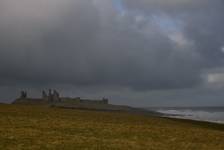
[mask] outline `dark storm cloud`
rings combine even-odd
[[[183,0],[183,2],[172,0],[156,1],[142,0],[138,1],[134,0],[130,0],[124,1],[124,14],[118,12],[111,1],[95,0],[56,1],[50,0],[43,1],[25,0],[19,1],[7,0],[0,0],[0,85],[28,83],[32,85],[37,84],[69,84],[86,87],[91,86],[103,86],[107,87],[114,86],[131,88],[139,90],[156,89],[185,88],[196,86],[201,83],[201,70],[205,68],[222,64],[223,54],[220,49],[224,44],[224,29],[222,28],[223,20],[223,3],[217,0],[211,1],[199,1]],[[175,22],[182,22],[179,24]]]

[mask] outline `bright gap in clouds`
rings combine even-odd
[[[188,40],[183,33],[182,28],[183,24],[180,19],[179,21],[177,18],[173,18],[167,15],[163,14],[157,14],[152,16],[152,19],[155,24],[158,25],[158,26],[165,35],[166,36],[174,43],[178,46],[182,47],[186,46],[191,45],[190,41],[188,41]]]
[[[224,54],[224,45],[221,49],[221,50]]]
[[[125,9],[123,4],[122,1],[123,0],[113,0],[113,4],[117,12],[122,15],[125,13]]]
[[[174,19],[164,14],[154,14],[153,16],[152,14],[153,21],[163,30],[167,32],[175,32],[180,30],[180,26],[179,25],[180,23]]]
[[[210,73],[209,75],[208,73],[207,79],[208,85],[214,87],[214,86],[217,87],[224,87],[224,73]]]

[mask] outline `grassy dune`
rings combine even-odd
[[[134,149],[151,150],[224,150],[224,126],[222,125],[213,124],[198,122],[154,117],[124,112],[111,112],[76,110],[53,108],[49,108],[42,106],[30,106],[8,105],[0,105],[0,149],[20,150],[21,149],[54,149],[63,150],[83,149],[87,150],[90,149],[103,150],[107,149],[112,150],[130,150]]]

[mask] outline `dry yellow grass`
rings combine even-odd
[[[216,127],[215,124],[198,123],[189,121],[181,121],[135,114],[124,112],[106,112],[62,109],[37,106],[2,105],[0,105],[0,149],[5,150],[44,149],[72,150],[77,149],[83,149],[88,150],[92,149],[99,150],[103,150],[107,149],[112,150],[162,150],[224,150],[224,130],[223,126]]]

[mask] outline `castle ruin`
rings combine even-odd
[[[42,94],[42,98],[44,101],[51,102],[60,102],[61,101],[60,97],[59,92],[58,92],[55,90],[53,90],[53,93],[51,89],[49,89],[48,91],[48,95],[43,89]]]
[[[66,97],[60,97],[60,95],[58,91],[57,90],[53,90],[49,89],[47,93],[44,89],[42,92],[42,97],[40,98],[29,98],[26,91],[21,91],[20,97],[16,99],[13,103],[16,104],[16,103],[29,104],[53,104],[58,103],[58,104],[62,103],[81,104],[107,104],[109,103],[108,99],[104,98],[100,100],[80,99],[82,98],[78,97],[74,98]]]

